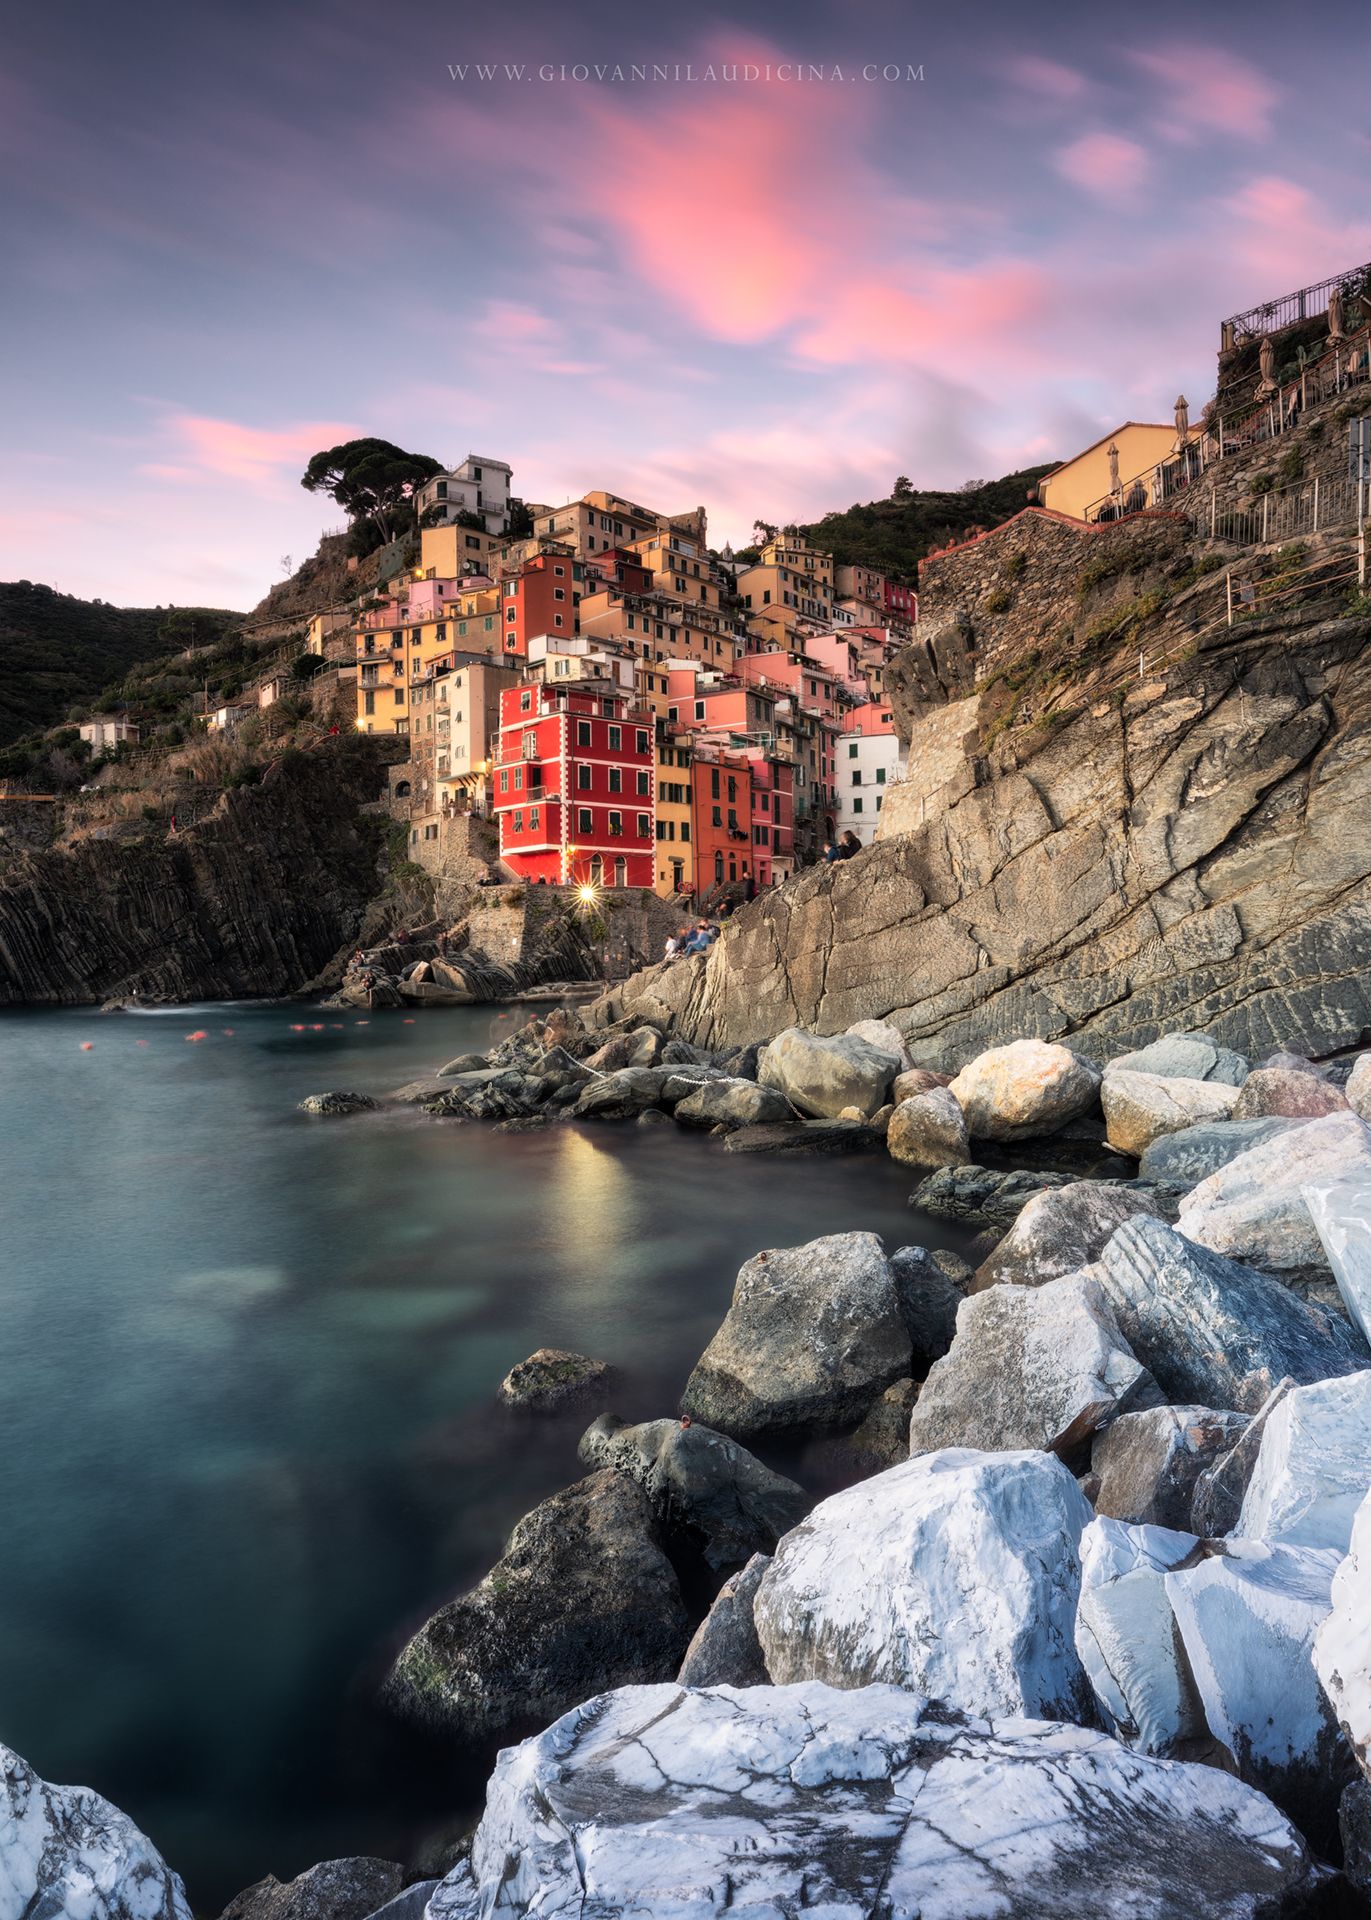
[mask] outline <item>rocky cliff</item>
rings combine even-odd
[[[162,828],[133,843],[86,838],[69,847],[16,855],[0,879],[0,1003],[91,1003],[126,996],[161,1000],[282,995],[297,990],[355,938],[366,903],[381,890],[377,864],[383,822],[358,813],[383,788],[383,771],[362,740],[342,736],[307,752],[289,752],[268,768],[260,784],[223,793],[207,815],[176,834]]]
[[[887,796],[879,842],[849,863],[809,871],[739,913],[708,957],[642,972],[613,997],[619,1007],[664,1010],[681,1036],[713,1046],[751,1042],[796,1023],[830,1034],[868,1016],[892,1018],[921,1063],[950,1068],[985,1047],[1020,1036],[1069,1036],[1082,1050],[1109,1053],[1144,1044],[1166,1028],[1201,1029],[1253,1056],[1298,1041],[1323,1054],[1358,1043],[1371,1026],[1371,621],[1324,610],[1269,618],[1202,637],[1175,665],[1130,686],[1091,657],[1058,682],[1051,714],[995,732],[1004,710],[1004,677],[938,695],[925,678],[911,732],[909,779]],[[1136,666],[1139,637],[1125,641]]]

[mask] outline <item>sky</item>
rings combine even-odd
[[[612,4],[462,8],[447,1],[221,0],[115,8],[53,0],[12,14],[0,56],[0,423],[0,574],[124,604],[251,605],[343,515],[298,484],[313,451],[365,432],[455,465],[470,451],[511,461],[517,494],[550,505],[603,486],[673,513],[704,503],[716,542],[888,494],[896,474],[947,487],[1073,454],[1124,419],[1166,420],[1182,389],[1196,412],[1211,393],[1221,318],[1371,258],[1365,10],[1333,0],[1295,23],[1286,4],[1051,5],[759,2],[719,12]]]

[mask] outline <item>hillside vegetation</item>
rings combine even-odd
[[[897,578],[914,580],[918,562],[930,552],[963,537],[972,530],[998,525],[1025,507],[1033,484],[1056,466],[1055,462],[1015,472],[994,481],[973,483],[954,491],[897,488],[889,498],[831,513],[800,530],[815,546],[832,551],[839,564],[867,564]]]
[[[94,701],[109,686],[122,680],[136,664],[165,658],[190,646],[216,642],[244,616],[224,609],[123,608],[62,594],[44,585],[21,581],[0,584],[0,654],[5,670],[0,686],[0,746],[61,723],[72,708]]]

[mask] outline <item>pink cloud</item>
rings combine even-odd
[[[1014,59],[1009,65],[1008,76],[1015,85],[1049,100],[1063,103],[1078,100],[1087,92],[1090,84],[1085,75],[1077,70],[1055,61],[1035,55],[1025,55]]]
[[[1135,50],[1131,59],[1160,84],[1164,97],[1158,128],[1169,139],[1190,142],[1202,131],[1260,140],[1270,132],[1272,112],[1279,97],[1279,89],[1254,66],[1226,50],[1214,47],[1173,44],[1152,50]]]
[[[179,442],[180,463],[199,472],[259,485],[278,482],[292,470],[302,470],[314,452],[358,436],[365,430],[351,424],[333,421],[302,422],[276,429],[263,429],[205,416],[181,413],[170,416],[163,424],[173,440]]]
[[[1061,176],[1084,191],[1114,205],[1133,199],[1149,171],[1149,157],[1141,144],[1122,136],[1102,131],[1085,135],[1058,151],[1054,158],[1054,166]]]

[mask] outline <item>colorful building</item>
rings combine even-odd
[[[738,573],[737,588],[747,614],[778,606],[827,624],[831,616],[833,578],[831,554],[815,549],[800,535],[775,535],[762,546],[758,562]]]
[[[1088,509],[1099,505],[1113,490],[1110,449],[1116,449],[1119,490],[1128,509],[1150,503],[1149,479],[1153,468],[1176,449],[1177,432],[1174,420],[1163,423],[1124,422],[1037,482],[1037,497],[1041,505],[1079,520],[1085,518]]]
[[[422,529],[419,573],[427,577],[459,579],[473,570],[489,574],[494,554],[499,552],[502,544],[498,536],[453,524]]]
[[[415,816],[443,811],[486,811],[489,807],[491,774],[499,736],[500,694],[519,685],[519,670],[483,656],[454,651],[430,664],[410,687],[410,811]]]
[[[501,535],[508,526],[512,470],[509,464],[489,457],[470,454],[461,465],[430,480],[416,493],[414,503],[420,522],[435,526],[453,524],[463,515],[480,519],[489,534]]]
[[[835,801],[835,825],[839,835],[852,830],[865,846],[874,840],[887,788],[904,777],[904,762],[889,705],[872,701],[845,714],[837,747],[837,775]]]
[[[507,579],[501,587],[503,651],[508,657],[527,658],[530,639],[538,635],[572,637],[580,632],[580,605],[584,567],[569,549],[554,549],[538,553],[524,563],[516,577]]]
[[[632,698],[603,681],[587,680],[569,685],[525,685],[503,692],[494,807],[499,826],[501,859],[508,869],[523,879],[560,884],[653,888],[656,856],[653,716]]]

